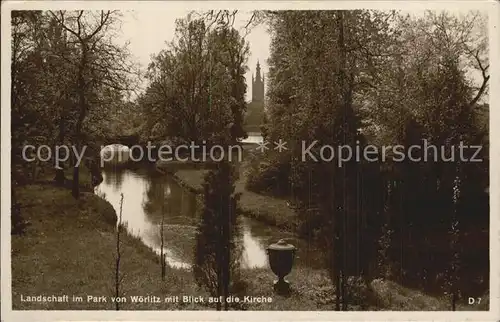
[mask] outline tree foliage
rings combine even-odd
[[[13,36],[12,41],[12,81],[11,86],[12,118],[13,168],[25,166],[20,157],[24,144],[75,145],[80,148],[98,135],[106,132],[105,123],[95,121],[108,117],[108,105],[123,104],[125,93],[134,88],[134,65],[130,62],[127,47],[116,45],[113,39],[116,35],[120,13],[112,11],[12,11]],[[73,192],[77,198],[79,184],[78,167],[74,167]],[[61,168],[55,179],[61,184],[65,179]]]
[[[282,182],[284,177],[279,170],[274,170],[277,176],[276,185],[291,186],[290,196],[299,206],[303,234],[323,240],[333,250],[327,264],[337,288],[337,309],[349,299],[345,286],[345,276],[371,273],[366,262],[378,252],[372,247],[380,234],[376,230],[393,232],[391,239],[383,238],[387,256],[401,264],[400,276],[413,269],[413,280],[421,278],[422,271],[415,273],[414,262],[400,256],[395,258],[397,243],[402,255],[404,245],[411,245],[409,237],[417,233],[427,239],[425,228],[432,224],[436,231],[450,229],[454,211],[453,192],[455,179],[460,178],[460,197],[456,204],[456,218],[484,226],[487,215],[487,162],[475,163],[457,162],[458,154],[453,162],[428,162],[394,161],[394,156],[381,148],[398,144],[407,148],[415,144],[421,146],[424,139],[429,143],[449,150],[461,142],[465,145],[484,144],[486,131],[478,112],[487,90],[489,77],[484,19],[477,13],[456,17],[446,13],[428,12],[422,17],[404,16],[396,12],[354,10],[350,11],[288,11],[267,13],[267,18],[272,34],[266,127],[264,132],[270,141],[285,139],[291,146],[289,154],[290,163],[283,164],[283,157],[272,161],[274,167],[282,168],[287,182]],[[336,159],[332,162],[301,161],[301,141],[310,142],[318,139],[317,149],[312,149],[313,154],[319,155],[321,145],[350,146],[353,152],[370,144],[378,147],[378,163],[352,159],[339,167]],[[474,219],[469,215],[473,205],[482,213]],[[420,258],[420,267],[424,272],[429,260]],[[254,173],[251,185],[258,186],[258,179]],[[271,183],[268,172],[261,179]],[[484,147],[481,157],[488,157]]]
[[[189,18],[177,20],[176,39],[168,45],[168,49],[163,50],[154,57],[148,69],[147,77],[151,83],[141,98],[141,104],[148,118],[148,127],[156,131],[153,135],[163,137],[179,137],[187,141],[202,142],[200,141],[214,142],[227,135],[226,131],[230,128],[230,137],[233,141],[246,135],[242,128],[245,109],[245,99],[246,85],[244,76],[247,69],[248,45],[235,29],[229,27],[210,29],[203,19],[193,19]]]
[[[198,284],[205,287],[212,296],[225,299],[230,296],[231,286],[238,282],[241,253],[241,246],[237,217],[237,202],[240,196],[234,192],[234,182],[235,178],[234,167],[227,162],[217,163],[217,168],[206,175],[204,186],[204,203],[201,215],[201,222],[198,228],[195,249],[195,265],[193,270],[195,278]],[[224,300],[224,307],[227,311],[230,304]],[[221,302],[217,302],[217,310],[221,309]]]

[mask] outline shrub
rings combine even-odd
[[[269,159],[262,162],[256,162],[252,164],[246,183],[246,188],[250,191],[269,194],[277,196],[288,196],[290,193],[290,186],[289,182],[290,170],[291,170],[289,156],[274,156]]]

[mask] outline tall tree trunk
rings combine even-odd
[[[223,257],[222,255],[223,251],[222,247],[223,245],[222,238],[223,238],[222,234],[223,232],[221,228],[220,217],[218,217],[217,220],[217,224],[219,228],[219,235],[217,239],[217,243],[216,256],[217,265],[216,263],[217,271],[217,296],[218,300],[216,305],[217,311],[221,311],[222,307],[222,302],[221,304],[220,299],[223,293]]]
[[[116,249],[115,272],[115,296],[117,300],[120,295],[120,287],[121,281],[120,274],[121,254],[122,256],[120,245],[121,247],[120,241],[122,225],[122,219],[123,199],[124,197],[122,192],[120,202],[120,209],[116,234],[117,237],[116,242]],[[120,309],[118,299],[115,303],[115,308],[117,311]]]
[[[81,135],[82,128],[84,119],[85,119],[87,110],[85,97],[86,93],[86,87],[84,75],[85,70],[87,63],[87,50],[85,42],[81,42],[82,52],[81,59],[78,71],[78,93],[79,97],[80,113],[77,121],[75,133],[75,144],[77,151],[81,151],[82,144]],[[73,171],[73,179],[72,194],[74,198],[78,199],[80,190],[79,181],[79,165],[75,165]]]
[[[160,230],[161,244],[161,276],[163,282],[165,279],[165,269],[166,267],[164,249],[164,226],[165,206],[165,193],[163,188],[162,203],[162,207],[161,212],[162,210],[161,226]]]
[[[340,213],[340,224],[338,228],[339,232],[340,248],[341,250],[339,255],[340,273],[340,279],[339,283],[340,291],[340,296],[343,310],[345,306],[345,284],[346,244],[345,240],[346,228],[347,194],[347,177],[346,164],[341,168],[342,194],[342,199]],[[337,44],[340,55],[339,69],[338,70],[342,104],[342,123],[342,134],[341,141],[344,146],[346,143],[346,136],[348,129],[345,118],[346,114],[345,107],[345,69],[346,59],[344,45],[344,30],[343,11],[338,11],[337,21],[338,29],[338,35]]]
[[[335,283],[336,295],[335,310],[340,312],[341,294],[341,267],[340,260],[341,256],[340,245],[340,236],[338,227],[340,226],[340,221],[336,219],[335,224],[335,238],[334,247],[333,251],[335,252],[334,256],[335,260],[334,261]],[[334,212],[337,219],[341,216],[336,212]]]
[[[59,122],[58,142],[60,146],[64,145],[65,129],[65,107],[66,102],[64,100],[63,104]],[[66,180],[64,172],[64,164],[59,164],[57,159],[56,161],[55,159],[56,173],[54,180],[56,184],[61,186],[64,185],[64,184]]]
[[[224,232],[224,258],[223,265],[224,269],[223,284],[224,306],[224,311],[228,311],[229,307],[229,303],[226,301],[229,295],[230,273],[230,265],[231,261],[230,254],[230,244],[231,244],[229,231],[231,218],[229,217],[223,222]],[[231,216],[232,209],[229,209],[228,215]],[[231,202],[229,198],[228,203]]]
[[[222,281],[221,283],[222,278],[220,270],[220,266],[219,269],[217,273],[218,277],[216,278],[218,279],[217,284],[217,298],[216,309],[217,311],[221,311],[222,309],[222,304],[220,301],[220,300],[222,296]]]

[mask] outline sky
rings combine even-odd
[[[174,39],[175,29],[175,20],[186,17],[189,11],[185,10],[174,9],[167,14],[162,10],[157,11],[151,10],[132,11],[124,12],[121,27],[122,38],[117,41],[124,43],[129,40],[129,48],[133,58],[140,64],[142,68],[147,68],[150,61],[151,55],[155,54],[166,48],[166,42],[170,42]],[[247,85],[247,101],[251,100],[251,87],[252,71],[255,75],[255,69],[258,60],[262,71],[267,74],[268,69],[267,60],[270,55],[270,35],[263,24],[252,29],[250,33],[246,36],[250,49],[250,53],[248,61],[249,70],[246,75]],[[250,16],[250,12],[239,12],[234,24],[236,29],[243,28]]]
[[[170,42],[174,39],[175,29],[175,19],[184,18],[188,15],[189,10],[177,7],[173,7],[167,12],[163,10],[144,9],[132,11],[123,11],[121,30],[121,38],[116,40],[122,43],[129,42],[129,48],[134,60],[140,64],[142,68],[146,69],[151,59],[151,55],[156,54],[167,47],[166,42]],[[267,74],[268,70],[267,60],[270,55],[270,46],[271,38],[266,26],[262,24],[253,28],[246,38],[249,44],[250,52],[248,63],[249,70],[246,75],[247,84],[248,86],[246,95],[247,101],[251,101],[251,85],[252,73],[255,73],[257,61],[260,62],[262,72]],[[237,29],[243,28],[250,17],[251,13],[249,12],[240,11],[237,15],[234,25]],[[409,13],[416,16],[422,16],[424,12],[423,10],[416,11],[402,10],[402,13]],[[455,9],[446,10],[456,15],[465,14],[467,10],[459,9]],[[479,72],[473,72],[472,78],[477,82],[481,80]]]

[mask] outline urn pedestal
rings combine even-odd
[[[267,247],[267,252],[271,269],[278,278],[274,283],[274,289],[276,293],[283,295],[289,294],[290,290],[290,286],[289,282],[285,280],[285,276],[286,276],[290,273],[293,266],[294,256],[295,258],[296,247],[288,243],[282,239],[278,241],[278,242]]]

